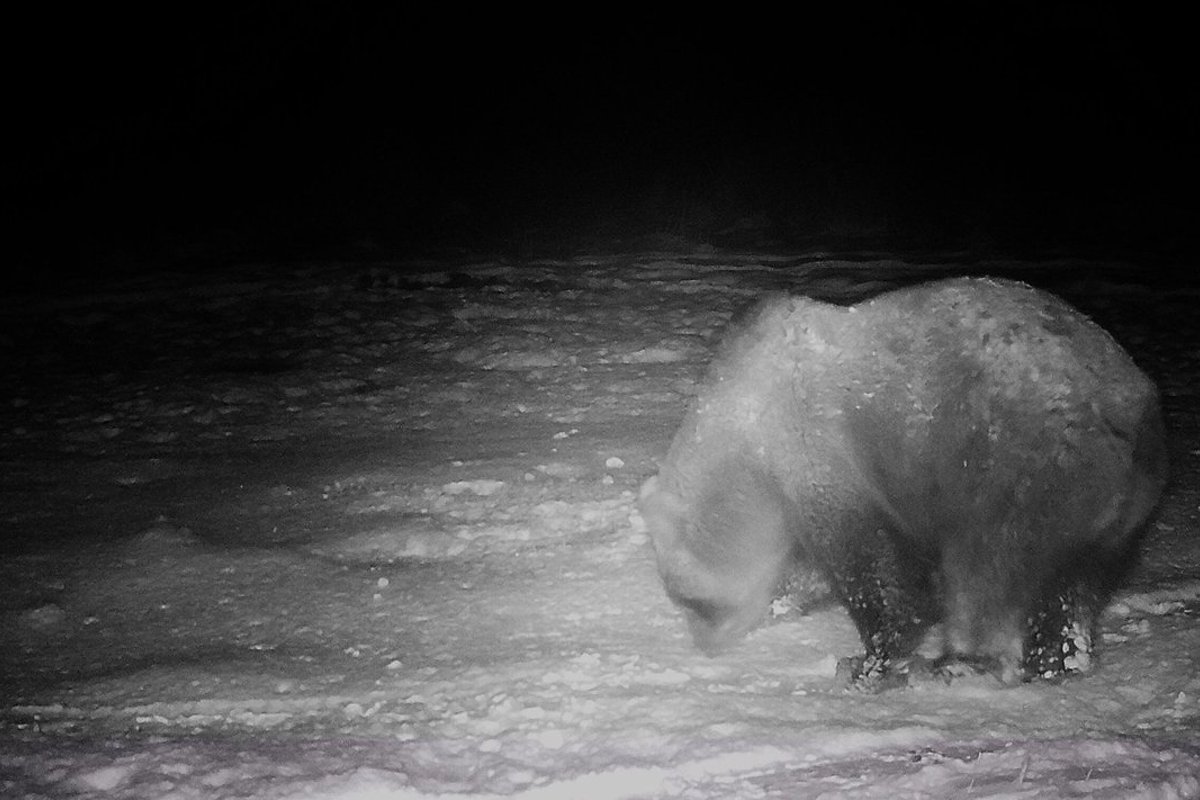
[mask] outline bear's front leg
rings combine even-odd
[[[932,562],[909,543],[894,534],[879,516],[859,521],[852,536],[843,528],[840,545],[829,548],[829,571],[831,585],[847,609],[864,645],[864,655],[840,659],[837,671],[838,677],[855,689],[874,692],[905,685],[908,677],[896,662],[909,656],[936,615],[936,603]]]

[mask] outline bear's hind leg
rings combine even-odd
[[[1090,573],[1070,581],[1060,582],[1055,589],[1045,592],[1044,599],[1030,612],[1022,666],[1025,679],[1043,678],[1052,679],[1089,672],[1093,666],[1093,639],[1096,623],[1102,609],[1104,593],[1101,589],[1101,581],[1097,576]]]

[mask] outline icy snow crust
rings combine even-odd
[[[12,389],[0,414],[3,560],[0,564],[0,797],[639,798],[676,797],[1200,797],[1200,329],[1195,291],[1138,286],[1133,269],[1082,263],[921,263],[861,254],[836,258],[655,254],[510,264],[333,265],[247,270],[235,280],[156,279],[88,299],[6,303],[0,337]],[[817,598],[806,610],[782,606],[733,651],[711,660],[697,653],[661,588],[634,501],[639,483],[655,471],[729,317],[766,291],[786,289],[845,303],[893,286],[965,271],[1026,278],[1063,296],[1105,325],[1161,385],[1172,444],[1172,484],[1146,535],[1144,556],[1104,616],[1099,669],[1084,679],[1002,688],[983,677],[871,695],[846,692],[833,677],[837,657],[858,653],[858,640],[844,611]]]

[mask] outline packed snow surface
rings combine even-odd
[[[589,798],[1200,797],[1200,295],[1186,288],[1141,285],[1136,268],[1075,262],[981,263],[858,255],[791,258],[703,253],[540,261],[249,268],[232,277],[161,276],[86,297],[6,302],[0,336],[10,388],[0,418],[3,560],[0,564],[0,795],[10,797],[203,798]],[[654,471],[730,317],[766,291],[790,290],[845,303],[906,282],[966,272],[1024,278],[1060,294],[1107,327],[1161,386],[1171,436],[1173,481],[1144,539],[1142,558],[1104,615],[1098,669],[1084,678],[1003,688],[986,676],[870,694],[847,691],[834,677],[837,659],[860,651],[846,612],[830,602],[781,607],[733,651],[712,659],[697,653],[661,588],[635,501],[638,485]]]

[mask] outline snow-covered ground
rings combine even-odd
[[[1135,268],[1077,262],[983,263],[876,256],[663,254],[550,261],[250,268],[212,280],[172,275],[114,286],[108,295],[5,302],[0,339],[8,388],[0,414],[0,676],[0,797],[222,798],[243,797],[423,798],[489,795],[529,798],[780,797],[1200,797],[1200,292],[1140,282]],[[1171,434],[1173,481],[1144,542],[1144,558],[1104,616],[1099,670],[1084,678],[1005,689],[981,678],[866,695],[843,690],[833,676],[837,659],[860,648],[845,612],[828,604],[780,614],[731,652],[711,660],[695,651],[660,586],[633,499],[666,447],[729,316],[766,290],[785,288],[845,301],[908,281],[966,271],[1023,277],[1063,295],[1109,328],[1161,385]]]

